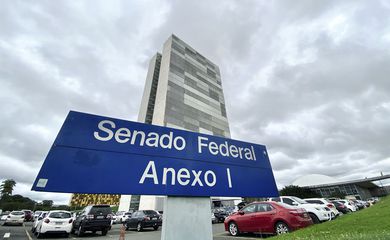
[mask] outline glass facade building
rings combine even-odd
[[[225,103],[220,72],[219,67],[201,54],[189,45],[174,35],[172,34],[164,44],[162,53],[156,53],[153,57],[150,62],[138,119],[138,121],[152,124],[197,132],[224,137],[230,137],[230,132]],[[157,196],[141,196],[139,203],[139,209],[149,209],[162,210],[163,204],[163,197]],[[119,210],[127,210],[131,206],[133,201],[131,196],[122,196]],[[238,200],[242,198],[230,198]]]
[[[170,42],[171,46],[169,67],[168,80],[168,85],[165,109],[164,125],[170,127],[178,128],[225,137],[230,137],[230,132],[227,117],[219,67],[213,63],[181,40],[173,35]]]

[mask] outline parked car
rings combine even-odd
[[[227,211],[225,209],[221,208],[215,208],[217,209],[213,209],[212,211],[214,214],[216,218],[217,222],[224,222],[225,218],[229,215]]]
[[[6,218],[4,220],[3,225],[14,224],[19,225],[23,225],[23,224],[25,217],[25,213],[22,211],[13,211],[6,215]]]
[[[347,207],[342,203],[337,201],[331,201],[335,206],[338,211],[344,214],[347,214],[349,212]]]
[[[217,223],[217,219],[214,214],[215,213],[211,212],[211,222],[213,223]]]
[[[77,236],[81,236],[87,231],[91,231],[95,234],[99,230],[104,237],[111,228],[111,223],[112,211],[109,205],[89,205],[82,210],[77,216],[73,223],[71,232],[74,233],[77,231]]]
[[[125,225],[127,230],[131,228],[135,228],[138,232],[143,230],[145,228],[151,227],[155,230],[157,230],[162,224],[162,218],[158,212],[153,210],[141,210],[134,212],[128,220],[127,218]]]
[[[125,223],[127,219],[131,217],[132,213],[133,212],[122,212],[118,215],[117,213],[116,218],[116,223]]]
[[[117,222],[117,216],[114,214],[112,214],[111,219],[111,225],[118,223]]]
[[[331,217],[330,213],[323,207],[321,205],[308,203],[305,201],[297,197],[291,196],[281,196],[277,198],[270,198],[269,200],[273,201],[280,202],[293,206],[296,206],[305,209],[308,213],[312,220],[315,224],[325,221],[328,221]]]
[[[33,223],[31,231],[33,232],[31,233],[35,233],[36,229],[36,228],[38,225],[39,221],[40,221],[44,218],[45,218],[48,212],[46,211],[40,211],[40,215],[36,218],[35,219]]]
[[[224,222],[225,230],[229,232],[232,236],[236,236],[243,232],[257,232],[265,234],[275,234],[279,235],[301,228],[307,227],[313,223],[308,213],[304,209],[277,202],[267,201],[269,202],[255,202],[248,205],[239,211],[227,217]]]
[[[342,199],[338,199],[337,201],[342,203],[347,207],[349,212],[353,212],[357,211],[356,206],[349,201],[350,200]]]
[[[39,217],[42,212],[43,211],[35,211],[33,214],[33,221],[34,221]]]
[[[26,222],[31,221],[33,221],[33,212],[30,210],[23,209],[25,210],[21,210],[25,213],[25,217],[24,219]]]
[[[366,207],[365,204],[362,204],[364,203],[358,200],[349,200],[352,201],[354,203],[358,210],[361,210],[365,208]]]
[[[69,211],[59,210],[52,210],[54,211],[50,211],[42,218],[38,218],[39,220],[35,230],[35,233],[37,237],[38,238],[42,237],[44,234],[51,233],[60,234],[64,234],[68,237],[71,231],[72,227],[73,220],[72,215]]]
[[[309,203],[316,204],[318,204],[324,207],[326,207],[328,208],[332,211],[331,215],[332,219],[336,218],[339,214],[339,211],[338,211],[333,203],[324,198],[305,198],[307,199],[302,199]]]

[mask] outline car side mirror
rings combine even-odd
[[[238,215],[242,215],[246,214],[242,211],[237,212],[240,214]]]

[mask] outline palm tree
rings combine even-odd
[[[15,185],[16,185],[16,182],[12,179],[7,179],[5,180],[4,180],[0,186],[1,196],[7,195],[9,195],[7,196],[12,195],[13,190]]]

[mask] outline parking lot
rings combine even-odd
[[[27,222],[22,226],[0,226],[0,239],[9,240],[28,240],[37,239],[35,235],[31,231],[32,222]],[[94,239],[98,240],[113,239],[119,239],[120,231],[120,224],[115,224],[106,236],[101,236],[99,232],[95,234],[91,233],[87,233],[82,237],[80,238],[72,234],[69,238],[63,238],[62,236],[48,235],[43,238],[48,239]],[[142,232],[138,232],[135,230],[128,230],[125,235],[125,239],[155,240],[159,240],[161,237],[161,228],[156,231],[152,229],[146,229]],[[237,237],[233,237],[228,234],[224,229],[223,222],[218,224],[213,224],[213,239],[216,240],[237,239],[244,240],[255,239],[259,239],[259,237],[253,234],[249,234]]]

